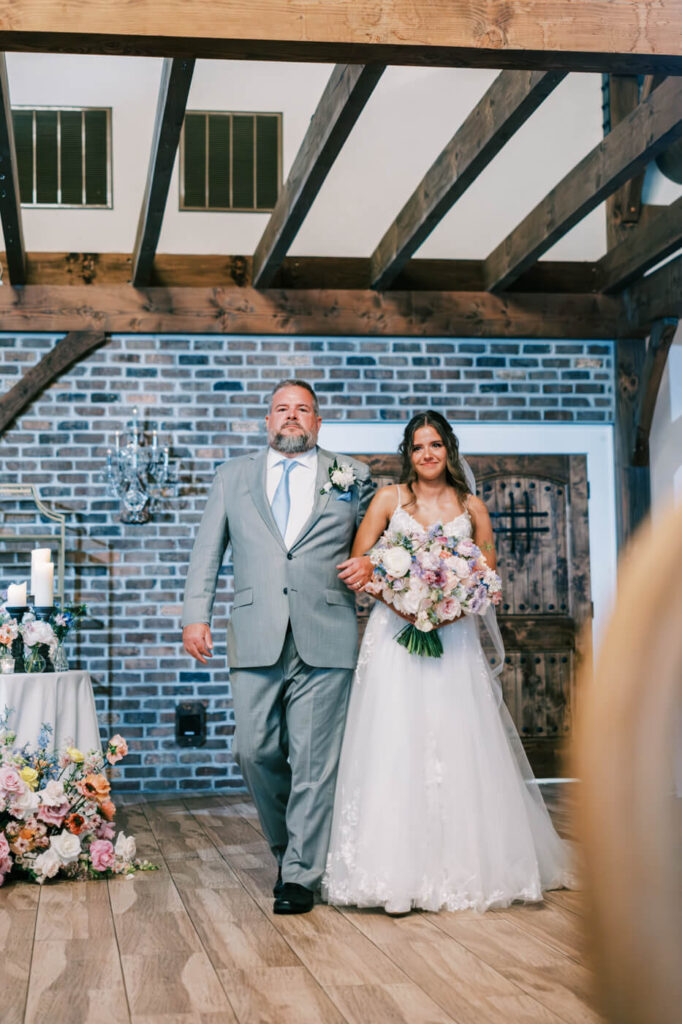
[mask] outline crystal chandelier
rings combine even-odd
[[[108,448],[106,476],[109,493],[122,502],[120,518],[122,522],[138,524],[148,522],[161,497],[169,497],[173,492],[169,466],[169,446],[159,447],[157,431],[153,430],[151,436],[151,444],[147,443],[148,435],[140,429],[138,409],[134,407],[128,442],[117,430],[115,436],[115,450]]]

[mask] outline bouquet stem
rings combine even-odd
[[[440,657],[443,653],[442,643],[437,630],[426,632],[419,630],[413,623],[409,623],[394,636],[397,642],[406,648],[409,653],[429,657]]]

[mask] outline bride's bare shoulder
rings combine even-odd
[[[467,498],[466,503],[466,508],[472,517],[476,517],[482,515],[488,515],[487,507],[481,498],[474,494],[470,494]]]

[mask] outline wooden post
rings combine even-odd
[[[646,355],[644,339],[623,339],[617,342],[616,355],[616,403],[615,448],[617,533],[618,550],[622,550],[639,524],[648,513],[650,505],[650,474],[648,466],[633,466],[632,461],[636,435],[636,420],[643,383],[643,373]]]
[[[23,285],[26,279],[26,261],[22,229],[19,186],[17,171],[14,135],[5,58],[4,54],[0,53],[0,214],[5,243],[7,266],[10,281],[14,285]]]
[[[668,354],[679,322],[677,318],[664,318],[653,323],[646,354],[640,390],[640,400],[638,405],[635,426],[635,445],[631,461],[634,466],[649,466],[649,439],[658,393]]]

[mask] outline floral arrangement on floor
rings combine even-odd
[[[11,616],[4,602],[0,607],[0,657],[14,656],[15,660],[24,661],[20,669],[26,672],[37,672],[48,670],[64,671],[69,667],[63,647],[64,642],[71,631],[75,631],[87,613],[87,606],[83,604],[69,604],[63,608],[56,604],[47,619],[39,618],[31,608],[24,614],[20,621]],[[19,638],[22,643],[18,651],[15,643]]]
[[[378,596],[402,614],[415,617],[396,636],[396,640],[414,654],[440,658],[444,650],[436,628],[463,615],[481,614],[501,600],[501,581],[499,575],[488,566],[480,549],[471,538],[458,538],[451,524],[437,523],[427,529],[415,521],[413,527],[403,530],[390,528],[386,530],[369,554],[374,568],[372,577],[364,590]]]
[[[127,752],[127,744],[120,735],[113,736],[106,746],[105,755],[92,750],[85,754],[71,745],[58,755],[49,751],[51,727],[43,724],[36,748],[14,749],[15,735],[8,727],[9,712],[6,708],[0,719],[0,887],[10,874],[27,876],[40,884],[60,874],[72,879],[84,879],[131,874],[138,870],[155,870],[149,861],[136,859],[136,840],[122,831],[117,834],[113,822],[116,810],[110,795],[110,783],[103,771],[107,763],[116,764]]]

